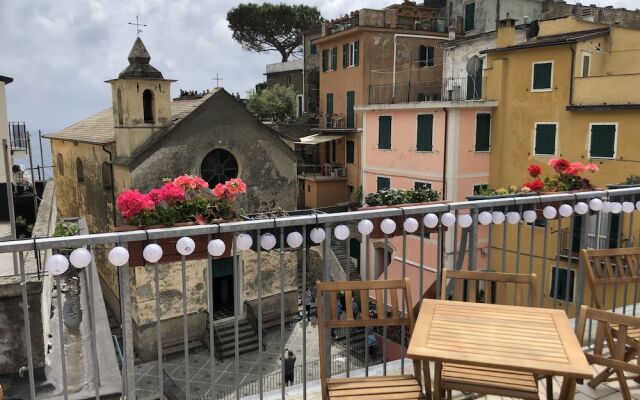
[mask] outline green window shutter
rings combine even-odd
[[[389,189],[390,187],[390,178],[382,177],[377,177],[377,190],[378,192],[382,190]]]
[[[354,64],[355,66],[359,65],[359,41],[355,41],[354,44]]]
[[[419,64],[421,67],[425,67],[427,64],[427,47],[422,45],[420,45],[419,52]]]
[[[342,47],[342,60],[343,68],[346,68],[348,65],[348,53],[349,45],[348,43],[344,43]]]
[[[333,93],[327,93],[326,98],[326,105],[327,117],[328,117],[334,113],[333,108]]]
[[[475,147],[475,151],[490,151],[490,138],[491,114],[476,114],[476,124]]]
[[[615,154],[615,147],[616,125],[591,125],[590,150],[589,158],[613,158]]]
[[[533,89],[550,89],[552,86],[552,63],[543,63],[539,64],[533,64]]]
[[[556,124],[536,124],[535,141],[535,155],[551,155],[555,154],[556,148]]]
[[[392,116],[379,116],[379,130],[378,149],[391,149],[391,128]]]
[[[337,68],[337,47],[333,47],[331,51],[331,68],[332,70],[336,70]]]
[[[433,115],[429,114],[424,115],[418,115],[417,120],[417,145],[416,147],[417,151],[433,151]]]
[[[346,127],[349,128],[355,128],[355,114],[354,110],[355,102],[355,92],[353,91],[348,91],[347,94],[347,104],[346,123]]]
[[[324,49],[322,51],[322,71],[325,72],[326,72],[328,68],[327,57],[327,51],[328,50]]]
[[[346,163],[349,164],[354,164],[355,160],[355,145],[354,141],[347,141],[346,144]]]
[[[475,4],[476,3],[472,2],[465,6],[464,27],[465,32],[473,30],[475,25]]]
[[[434,66],[435,64],[435,48],[431,46],[428,46],[427,49],[427,66]]]
[[[311,44],[310,47],[310,53],[311,55],[315,55],[317,52],[317,46],[315,44]]]

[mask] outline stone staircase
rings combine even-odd
[[[339,240],[332,236],[331,243],[331,248],[343,269],[348,276],[349,281],[360,281],[361,279],[359,271],[357,267],[354,262],[347,259],[346,247],[346,242]]]
[[[220,341],[216,341],[216,347],[222,345],[222,348],[215,348],[215,357],[220,361],[224,361],[225,358],[229,358],[235,356],[235,345],[234,320],[231,318],[229,319],[213,321]],[[238,330],[239,354],[242,354],[258,350],[259,344],[258,336],[256,335],[250,322],[244,317],[238,318]],[[208,317],[206,321],[205,338],[209,339],[209,331],[210,327]],[[205,344],[209,346],[209,341],[205,339]]]

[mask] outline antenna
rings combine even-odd
[[[466,65],[466,70],[468,75],[475,77],[476,74],[480,67],[481,62],[480,61],[479,56],[475,55],[469,59]]]

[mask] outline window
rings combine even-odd
[[[389,189],[390,187],[390,178],[384,177],[377,177],[377,190],[378,192],[382,190]]]
[[[64,162],[62,154],[58,153],[56,159],[57,169],[58,173],[60,176],[64,176]]]
[[[311,186],[309,185],[307,185],[307,192],[311,192]]]
[[[121,89],[117,89],[117,109],[118,121],[119,125],[123,125],[123,113],[122,96]]]
[[[391,149],[391,128],[392,116],[379,116],[379,128],[378,149]]]
[[[349,164],[354,164],[355,160],[355,142],[347,139],[346,144],[346,163]]]
[[[347,129],[348,128],[355,128],[355,112],[354,108],[355,104],[355,92],[353,91],[348,91],[346,96],[347,100],[346,124]]]
[[[478,185],[474,185],[473,188],[473,195],[480,195],[484,193],[489,189],[489,185],[487,184],[480,184]]]
[[[310,47],[310,55],[314,55],[317,54],[317,45],[315,44],[311,44]]]
[[[337,144],[335,140],[331,141],[331,160],[334,164],[336,161],[336,152]]]
[[[330,62],[331,69],[329,70],[334,71],[337,69],[337,47],[335,47],[330,50],[330,58],[331,64]]]
[[[333,93],[327,93],[326,96],[326,105],[327,117],[331,116],[334,112],[333,107]]]
[[[153,92],[148,89],[143,92],[143,101],[144,123],[154,123],[154,99]]]
[[[586,52],[582,52],[582,77],[586,77],[590,76],[590,69],[591,53]]]
[[[551,283],[549,297],[560,300],[573,301],[574,284],[575,276],[575,271],[554,266],[552,269]]]
[[[433,114],[426,114],[424,115],[417,115],[417,140],[416,151],[425,151],[429,152],[433,151]]]
[[[553,62],[537,62],[532,64],[532,92],[537,91],[548,91],[552,89],[552,84]]]
[[[219,183],[224,183],[228,180],[238,176],[239,169],[237,160],[229,151],[222,149],[215,149],[206,155],[201,164],[201,175],[204,180],[208,182],[210,187],[214,187]]]
[[[322,49],[322,71],[325,72],[332,71],[336,70],[337,66],[337,47],[329,49]]]
[[[356,42],[351,42],[343,44],[343,68],[351,67],[359,65],[359,41],[354,41]]]
[[[113,188],[113,181],[111,164],[107,162],[103,162],[101,166],[102,177],[103,187],[104,190],[112,190]]]
[[[328,70],[328,51],[327,49],[323,49],[322,52],[322,70],[323,72],[327,72]]]
[[[615,153],[617,129],[617,124],[590,124],[590,130],[589,153],[589,158],[615,158]]]
[[[465,32],[473,30],[475,26],[475,4],[476,3],[472,2],[470,3],[465,5],[464,16],[464,30]]]
[[[76,160],[76,168],[77,182],[80,183],[84,182],[84,177],[83,164],[79,157]]]
[[[414,188],[415,190],[424,189],[430,189],[432,188],[432,184],[427,182],[415,181],[414,184]]]
[[[485,152],[490,150],[490,141],[491,119],[491,114],[485,113],[478,113],[476,116],[475,148],[475,151],[483,151]]]
[[[535,132],[534,155],[554,155],[556,152],[556,147],[557,125],[556,123],[535,123]]]
[[[419,61],[420,59],[420,66],[425,67],[431,67],[435,65],[435,48],[432,46],[425,46],[421,45],[420,48]]]

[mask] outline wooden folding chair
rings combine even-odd
[[[522,306],[534,306],[538,304],[538,281],[536,275],[472,271],[458,271],[443,269],[441,299],[472,302],[481,302],[493,304],[508,304]],[[447,392],[447,398],[451,399],[453,390],[489,395],[507,396],[535,400],[539,399],[537,381],[539,377],[529,373],[500,369],[443,363],[442,367],[441,388]],[[551,377],[547,377],[548,399],[551,394]]]
[[[385,376],[350,378],[331,378],[327,376],[327,361],[324,354],[324,348],[327,329],[361,327],[406,325],[409,334],[413,331],[414,323],[413,306],[409,281],[405,278],[404,280],[364,281],[351,281],[317,282],[317,306],[322,399],[354,400],[426,399],[421,384],[421,364],[418,360],[413,361],[414,375]],[[378,315],[377,319],[370,319],[368,311],[369,307],[368,302],[370,289],[375,292]],[[337,297],[340,292],[344,292],[346,307],[346,318],[341,320],[337,314]],[[351,305],[355,291],[359,291],[361,303],[361,319],[355,319]],[[387,317],[387,308],[383,301],[386,290],[391,307],[391,318]],[[328,319],[326,319],[322,300],[328,296],[329,311],[327,309]],[[425,376],[426,391],[430,393],[430,381],[427,369]],[[403,316],[398,302],[405,302],[403,309],[409,311]]]
[[[637,293],[637,287],[640,282],[640,248],[635,248],[595,249],[583,249],[581,253],[585,267],[587,279],[591,291],[593,304],[596,309],[603,310],[607,309],[616,310],[618,299],[623,298],[622,305],[627,303],[626,294]],[[633,328],[626,332],[628,343],[634,343],[633,347],[629,345],[624,358],[626,362],[638,356],[638,348],[640,344],[640,328]],[[607,368],[593,378],[588,385],[594,388],[601,383],[607,381],[614,372],[612,369]],[[618,327],[615,323],[609,325],[612,334],[615,338],[618,333]],[[637,298],[633,298],[633,303],[638,302]],[[598,347],[603,343],[596,343]],[[603,340],[602,335],[598,340]]]
[[[630,363],[631,358],[628,357],[628,348],[632,348],[637,355],[640,344],[629,336],[629,332],[640,330],[640,318],[582,306],[578,326],[578,340],[584,345],[585,326],[587,320],[596,321],[596,339],[593,346],[589,346],[585,352],[586,357],[590,364],[604,366],[605,370],[615,374],[624,400],[632,399],[626,380],[634,377],[625,377],[625,371],[640,375],[640,365]],[[605,342],[608,349],[608,357],[604,355]]]

